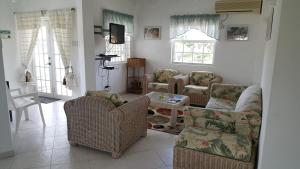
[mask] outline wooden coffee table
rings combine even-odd
[[[185,106],[190,104],[190,100],[188,96],[172,94],[168,93],[156,92],[152,92],[146,95],[150,98],[150,106],[163,108],[170,109],[171,109],[171,122],[170,120],[171,126],[169,127],[174,127],[176,126],[177,114],[177,110]]]

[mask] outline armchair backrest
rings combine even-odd
[[[170,78],[171,78],[179,74],[180,73],[176,70],[170,69],[160,69],[162,70],[157,70],[154,74],[154,80],[155,82],[164,83],[168,83]]]
[[[190,84],[192,85],[205,86],[209,86],[209,82],[215,78],[216,77],[214,73],[205,71],[193,71],[190,75]]]
[[[228,84],[213,84],[211,90],[211,97],[215,98],[224,99],[232,101],[236,103],[238,100],[243,91],[248,87],[246,86],[239,86]]]

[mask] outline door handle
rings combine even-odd
[[[53,64],[50,62],[44,65],[48,65],[51,66]]]

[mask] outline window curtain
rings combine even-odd
[[[73,36],[73,32],[74,22],[73,24],[75,14],[74,10],[70,9],[65,9],[61,10],[57,10],[47,11],[47,14],[46,14],[49,18],[51,28],[54,34],[58,47],[58,49],[61,55],[62,62],[65,68],[65,76],[63,80],[63,84],[69,89],[72,90],[77,86],[76,82],[76,78],[71,64],[72,46]]]
[[[170,34],[170,38],[173,39],[183,34],[192,29],[196,29],[200,30],[204,33],[210,37],[215,39],[219,39],[220,16],[221,15],[215,14],[205,14],[203,15],[191,15],[171,16]]]
[[[39,29],[41,25],[41,12],[30,12],[28,13],[17,13],[16,15],[16,19],[17,31],[19,39],[19,53],[21,57],[22,63],[24,67],[25,70],[24,79],[27,83],[32,81],[32,76],[29,69],[29,65],[31,64],[33,57],[33,51],[36,44]]]
[[[109,30],[109,24],[112,23],[118,24],[125,25],[125,31],[129,36],[133,36],[134,29],[133,18],[135,18],[131,15],[126,14],[110,10],[106,9],[104,9],[103,12],[103,29]],[[109,33],[105,32],[106,35]]]

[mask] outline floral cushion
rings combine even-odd
[[[208,95],[209,91],[208,92],[208,87],[206,86],[201,86],[191,85],[187,85],[186,87],[185,85],[184,92],[185,93],[190,94],[194,93],[197,94]]]
[[[188,126],[198,128],[203,128],[224,132],[234,134],[238,134],[250,137],[252,133],[251,132],[251,127],[249,123],[249,120],[242,114],[238,112],[225,112],[217,110],[210,109],[206,109],[195,107],[186,106],[184,109],[185,121],[185,126],[188,127]]]
[[[251,86],[244,90],[239,99],[236,105],[236,109],[235,110],[239,112],[246,111],[255,111],[261,114],[262,110],[262,92],[260,87],[256,86]]]
[[[215,109],[229,111],[234,111],[236,106],[236,103],[230,100],[222,99],[214,98],[210,98],[210,99],[207,105],[206,104],[206,108],[211,109]]]
[[[222,156],[233,159],[249,162],[251,158],[251,151],[252,143],[250,138],[245,136],[236,134],[231,134],[215,131],[200,128],[186,127],[180,134],[176,141],[176,146],[195,150],[216,155]]]
[[[240,86],[222,85],[213,85],[212,88],[211,93],[211,97],[216,98],[230,100],[234,102],[237,102],[239,98],[242,93],[247,87],[245,86]]]
[[[191,73],[190,80],[190,84],[194,85],[203,86],[208,86],[210,81],[214,79],[215,77],[214,73],[210,72],[199,71],[195,71]]]
[[[164,70],[159,70],[154,73],[154,78],[155,82],[164,83],[168,83],[169,79],[173,77],[174,76],[178,75],[178,71],[171,69],[162,69]]]
[[[127,102],[123,100],[122,100],[118,94],[116,94],[106,91],[87,91],[86,94],[86,96],[93,96],[100,97],[104,97],[109,100],[116,106],[118,107],[119,106],[123,105],[123,104]]]
[[[157,83],[153,82],[155,83],[148,83],[148,88],[150,89],[159,90],[163,89],[161,90],[168,90],[168,83]]]

